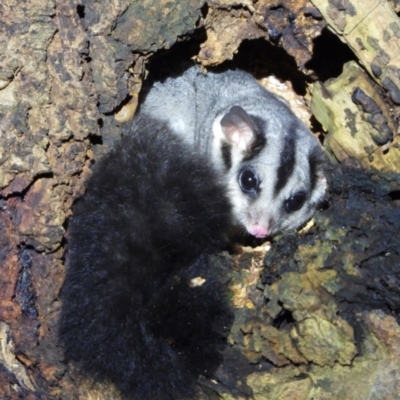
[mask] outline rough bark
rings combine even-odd
[[[363,2],[349,1],[304,1],[200,0],[88,1],[33,0],[23,3],[9,0],[0,5],[0,149],[0,399],[52,399],[113,398],[112,388],[94,387],[82,381],[73,366],[65,364],[57,342],[57,324],[60,307],[59,295],[64,275],[64,258],[68,234],[68,221],[74,200],[83,193],[92,162],[106,152],[119,137],[122,125],[135,114],[142,82],[148,75],[174,72],[175,64],[192,58],[207,68],[218,65],[237,66],[251,71],[263,84],[283,95],[321,138],[332,160],[330,194],[325,209],[320,211],[306,231],[276,238],[269,247],[242,248],[234,256],[231,287],[236,319],[229,338],[230,346],[215,382],[201,381],[205,398],[308,399],[393,399],[398,395],[400,339],[399,317],[399,216],[400,152],[398,129],[400,28],[395,5],[380,1]],[[274,79],[267,76],[276,75],[285,85]]]

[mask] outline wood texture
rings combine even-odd
[[[148,0],[140,2],[125,0],[33,0],[24,3],[8,0],[0,5],[0,161],[0,399],[94,399],[119,398],[112,388],[83,381],[73,365],[66,365],[57,342],[57,326],[60,307],[59,295],[64,276],[64,261],[68,238],[68,222],[74,201],[83,193],[92,162],[101,157],[120,136],[123,124],[134,116],[144,79],[156,73],[174,73],[175,63],[193,58],[205,67],[226,65],[245,67],[260,79],[272,74],[286,81],[282,87],[273,80],[261,82],[284,93],[325,146],[332,160],[328,204],[304,231],[275,239],[268,248],[241,248],[228,259],[235,264],[230,285],[236,316],[225,360],[214,381],[200,380],[205,399],[394,399],[400,391],[399,378],[400,329],[398,316],[400,305],[398,268],[400,261],[398,240],[400,184],[398,131],[400,24],[391,4],[376,0],[364,2],[315,0],[314,5],[304,0],[234,0],[186,1]],[[326,29],[327,25],[340,39],[338,54],[318,53],[332,37]],[[346,66],[339,56],[348,46],[355,52],[354,61]],[[321,75],[331,79],[325,82],[318,81]]]

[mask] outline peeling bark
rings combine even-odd
[[[287,99],[323,142],[333,163],[329,204],[305,231],[277,238],[267,248],[241,248],[234,256],[231,287],[236,319],[229,338],[230,346],[215,381],[200,380],[205,398],[306,399],[391,398],[399,393],[399,354],[400,350],[398,253],[399,205],[399,38],[398,6],[382,1],[362,3],[313,0],[314,5],[304,0],[275,0],[145,1],[33,0],[27,3],[10,0],[0,5],[0,45],[3,50],[0,62],[0,399],[48,399],[119,398],[111,387],[83,382],[73,365],[66,365],[57,343],[57,327],[60,304],[58,300],[64,277],[64,259],[68,236],[68,221],[74,201],[83,193],[91,164],[105,153],[120,136],[124,123],[132,118],[137,107],[143,82],[154,73],[173,74],[175,65],[193,58],[205,67],[245,65],[266,86]],[[344,71],[325,82],[318,81],[316,44],[327,25],[342,41],[342,50],[349,46],[359,60],[342,66],[336,53],[327,61]],[[282,83],[266,75],[283,76],[290,81]]]

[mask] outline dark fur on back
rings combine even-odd
[[[205,160],[188,148],[163,125],[139,117],[134,121],[131,131],[117,146],[96,165],[85,194],[77,203],[69,227],[69,247],[67,255],[67,272],[62,294],[63,303],[60,326],[60,340],[67,358],[77,364],[88,377],[114,383],[126,399],[192,399],[196,397],[195,385],[199,374],[210,375],[220,363],[220,348],[232,318],[222,285],[212,268],[208,255],[225,247],[224,234],[230,222],[230,207],[223,189],[217,182]],[[207,280],[201,287],[190,287],[189,281],[199,275]]]

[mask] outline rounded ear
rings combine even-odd
[[[227,141],[234,147],[245,152],[250,151],[252,146],[256,139],[257,134],[253,123],[250,117],[242,107],[238,106],[233,106],[223,117],[220,122],[222,131]]]

